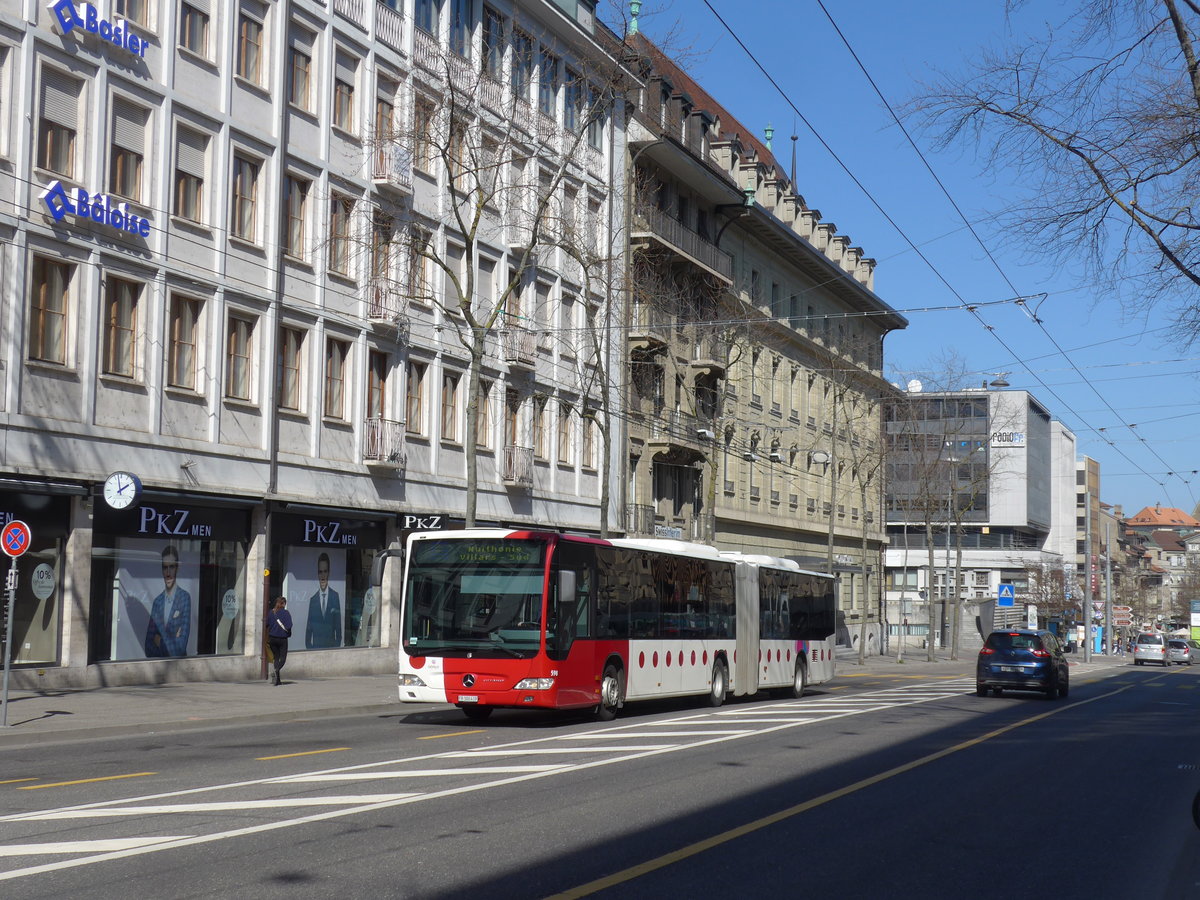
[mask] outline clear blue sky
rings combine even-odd
[[[1028,390],[1076,434],[1080,452],[1101,461],[1102,501],[1122,505],[1127,516],[1157,502],[1191,512],[1200,496],[1199,406],[1194,376],[1200,347],[1184,350],[1173,344],[1165,319],[1126,320],[1116,300],[1084,281],[1084,275],[1031,258],[1005,239],[994,218],[1016,197],[1012,172],[988,168],[969,145],[939,156],[915,130],[918,145],[1020,295],[1049,294],[1036,308],[1046,332],[1013,302],[978,308],[978,317],[956,306],[1010,300],[1014,294],[925,169],[816,0],[646,0],[640,24],[648,36],[684,52],[685,69],[760,139],[768,122],[775,127],[774,152],[789,161],[792,130],[797,134],[797,186],[807,203],[877,261],[875,291],[910,320],[909,328],[886,338],[885,365],[890,380],[904,385],[912,377],[935,380],[953,353],[978,385],[1004,371],[1012,387]],[[979,49],[1041,27],[1042,17],[1061,15],[1061,4],[1029,3],[1018,20],[1006,20],[1003,2],[860,0],[852,5],[826,0],[825,6],[890,104],[898,108],[934,76],[931,66],[956,71]],[[745,50],[754,55],[787,96],[774,89]],[[793,114],[789,99],[812,125],[812,131]],[[932,267],[908,245],[915,243]]]

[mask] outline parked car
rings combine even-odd
[[[1148,662],[1157,663],[1167,668],[1170,664],[1168,653],[1167,640],[1163,635],[1149,632],[1144,632],[1137,635],[1134,646],[1134,659],[1135,665],[1142,665]]]
[[[1200,643],[1192,640],[1177,638],[1170,638],[1167,643],[1169,661],[1183,665],[1190,665],[1200,659]]]
[[[1043,691],[1049,699],[1069,696],[1069,671],[1062,644],[1054,634],[1048,631],[1016,629],[995,631],[988,636],[978,656],[976,669],[977,691],[978,696],[986,696],[990,689],[997,696],[1004,690]]]

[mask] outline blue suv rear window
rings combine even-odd
[[[991,649],[997,650],[1004,649],[1042,649],[1041,639],[1035,635],[1004,633],[998,632],[990,635],[987,641],[987,646]]]

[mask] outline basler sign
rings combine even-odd
[[[76,4],[71,0],[52,0],[47,6],[57,21],[61,33],[65,36],[77,31],[85,35],[94,36],[100,40],[125,50],[144,59],[148,43],[131,30],[125,21],[112,22],[101,17],[97,8],[89,3]]]
[[[116,231],[148,238],[151,230],[151,221],[129,210],[128,204],[117,201],[106,195],[92,194],[81,188],[75,188],[72,196],[59,180],[47,185],[40,198],[56,222],[61,221],[69,215],[76,219],[94,222]]]

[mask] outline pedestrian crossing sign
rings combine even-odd
[[[1013,607],[1015,604],[1015,596],[1013,583],[1000,583],[998,593],[998,606],[1003,607]]]

